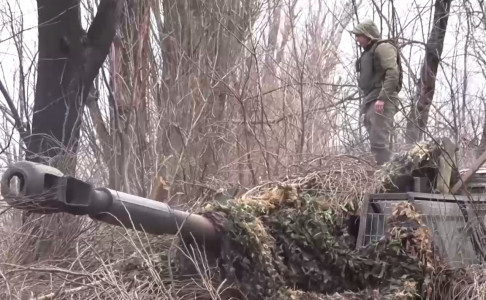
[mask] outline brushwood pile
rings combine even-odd
[[[223,236],[221,252],[218,259],[219,279],[235,283],[247,299],[452,299],[467,299],[479,291],[472,288],[476,279],[484,277],[483,272],[469,268],[455,269],[449,267],[434,250],[431,233],[413,204],[405,202],[396,205],[387,223],[384,238],[364,247],[356,247],[356,233],[352,233],[349,219],[358,212],[365,193],[382,191],[395,180],[421,170],[430,171],[438,148],[433,144],[423,144],[395,157],[378,171],[359,159],[350,157],[342,157],[331,160],[317,172],[256,188],[239,198],[225,203],[215,202],[206,207],[203,214],[211,219]]]

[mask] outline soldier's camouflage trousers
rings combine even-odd
[[[393,128],[393,124],[394,116],[397,111],[396,106],[389,102],[385,102],[383,113],[376,113],[375,106],[376,100],[366,104],[364,120],[364,125],[369,135],[371,150],[375,157],[375,159],[378,165],[382,165],[390,160],[391,154],[389,147],[390,135]]]

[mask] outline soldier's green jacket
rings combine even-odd
[[[358,81],[358,87],[362,90],[364,95],[363,108],[363,113],[367,103],[377,100],[390,101],[394,106],[398,105],[399,71],[397,63],[397,50],[392,44],[385,42],[377,44],[378,40],[374,39],[364,50],[362,55],[358,61],[360,71]],[[374,49],[374,61],[372,53]]]

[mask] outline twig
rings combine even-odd
[[[0,154],[3,154],[10,146],[10,144],[12,140],[13,135],[15,128],[13,128],[9,138],[8,137],[8,141],[4,148],[3,147],[0,151]]]
[[[7,91],[1,80],[0,81],[0,90],[4,97],[9,107],[13,117],[15,121],[15,127],[19,132],[22,138],[23,139],[24,139],[27,133],[25,129],[24,127],[23,129],[22,121],[18,112],[11,97],[10,96]]]
[[[8,295],[12,295],[11,292],[10,285],[7,279],[3,273],[3,272],[0,271],[0,276],[3,278],[6,285],[7,290],[8,294]]]
[[[461,188],[462,187],[466,188],[465,187],[466,182],[474,175],[479,168],[483,165],[486,160],[486,150],[474,163],[472,167],[466,173],[461,176],[459,181],[455,183],[451,190],[451,194],[456,194]]]
[[[94,281],[94,282],[75,288],[74,288],[59,292],[55,292],[45,295],[33,298],[30,298],[30,300],[45,300],[54,299],[54,297],[65,296],[71,295],[79,292],[93,287],[100,284],[102,282],[100,281]]]
[[[94,277],[90,274],[83,273],[72,271],[71,271],[64,269],[49,267],[26,267],[18,265],[6,263],[1,263],[1,265],[2,265],[15,268],[17,269],[7,271],[6,274],[25,271],[43,272],[56,273],[61,273],[75,276],[92,277]]]

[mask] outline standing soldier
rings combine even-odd
[[[390,134],[392,129],[394,116],[397,111],[399,99],[398,94],[401,88],[402,80],[401,70],[398,50],[390,40],[382,40],[381,35],[376,25],[371,21],[366,21],[357,25],[352,31],[355,36],[357,41],[364,51],[356,63],[358,75],[358,85],[364,95],[364,100],[361,109],[361,114],[364,114],[364,125],[369,135],[371,148],[378,165],[382,165],[386,162],[390,160],[391,153],[389,147]]]

